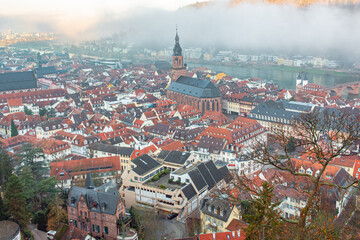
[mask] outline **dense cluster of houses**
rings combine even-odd
[[[0,71],[9,71],[8,67],[17,67],[18,72],[0,73],[0,130],[2,147],[15,156],[26,142],[43,150],[49,171],[48,175],[57,179],[60,187],[69,190],[68,211],[69,221],[73,226],[94,236],[116,239],[120,233],[116,223],[118,219],[122,220],[126,209],[137,206],[150,207],[160,211],[177,214],[177,220],[183,222],[190,218],[200,218],[204,233],[223,233],[231,239],[243,239],[243,228],[247,226],[242,220],[240,207],[232,204],[227,197],[217,193],[231,182],[231,173],[251,176],[254,186],[260,186],[262,181],[270,181],[275,175],[281,178],[275,188],[276,197],[282,201],[280,207],[284,218],[296,217],[305,200],[304,196],[293,190],[310,184],[303,179],[295,179],[286,173],[270,168],[265,169],[249,155],[255,142],[266,140],[273,130],[279,128],[291,131],[292,120],[301,113],[309,112],[318,107],[346,108],[357,113],[360,107],[356,102],[329,95],[324,89],[309,83],[297,91],[280,89],[274,84],[264,83],[258,79],[243,80],[228,76],[217,79],[212,78],[211,71],[202,67],[188,72],[187,81],[196,81],[200,78],[210,82],[221,92],[221,109],[204,107],[201,111],[195,104],[181,100],[180,104],[166,95],[170,80],[170,70],[157,68],[153,65],[135,66],[115,68],[88,58],[70,57],[66,54],[47,53],[40,56],[40,64],[32,52],[24,51],[16,54],[12,52],[0,52]],[[353,177],[360,179],[360,158],[355,155],[339,157],[321,177],[327,181],[344,184]],[[303,155],[293,159],[298,171],[316,176],[319,167],[309,163],[309,156]],[[328,191],[328,203],[339,211],[344,207],[343,195],[324,187],[323,191]],[[11,89],[1,89],[2,74],[10,75],[15,81]],[[104,184],[112,185],[115,191],[109,192],[98,187]],[[129,233],[125,239],[137,239],[136,233]],[[352,151],[359,153],[359,141]],[[36,87],[30,84],[35,78]],[[14,137],[14,127],[18,133]]]

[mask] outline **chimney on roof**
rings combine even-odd
[[[213,234],[213,239],[215,240],[216,238],[216,234],[214,232]]]

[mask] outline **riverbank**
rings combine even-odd
[[[281,71],[290,72],[294,73],[305,72],[309,74],[323,75],[327,75],[337,77],[347,77],[349,76],[360,77],[360,72],[352,72],[344,70],[338,69],[325,69],[309,67],[286,66],[282,65],[255,64],[241,63],[233,63],[211,62],[188,61],[187,61],[188,64],[203,65],[213,65],[227,67],[233,67],[250,68],[264,70],[274,70]]]

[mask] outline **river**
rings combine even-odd
[[[273,68],[263,67],[239,66],[230,66],[216,65],[196,63],[188,63],[189,69],[200,67],[205,67],[213,71],[218,72],[224,72],[225,74],[243,79],[252,78],[258,78],[273,82],[281,88],[290,89],[295,90],[296,80],[298,73],[296,72]],[[344,74],[344,76],[335,76],[334,74],[324,73],[320,74],[308,73],[307,76],[310,83],[315,83],[325,87],[347,82],[360,81],[360,77],[354,75],[348,74]]]

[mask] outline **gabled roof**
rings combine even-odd
[[[23,106],[22,100],[19,98],[15,98],[17,99],[8,99],[8,106],[10,107],[14,107]]]
[[[157,158],[160,159],[165,159],[168,154],[171,152],[169,151],[162,150],[158,155]]]
[[[178,92],[183,94],[192,96],[200,98],[214,98],[221,97],[221,94],[217,86],[212,82],[208,80],[204,79],[191,78],[189,77],[184,76],[180,76],[176,81],[171,83],[167,90]]]
[[[132,170],[139,175],[142,175],[156,168],[161,165],[160,163],[150,156],[146,154],[144,154],[132,160],[132,163],[136,165],[136,167]]]
[[[181,164],[181,165],[185,164],[185,163],[190,156],[191,154],[187,152],[174,151],[170,151],[170,153],[168,153],[164,159],[164,162],[174,163],[177,164]]]
[[[98,192],[91,189],[83,188],[74,186],[71,189],[69,196],[67,205],[76,208],[82,195],[85,200],[87,206],[91,212],[105,213],[113,215],[116,214],[117,207],[118,201],[118,192],[115,195],[102,192]]]
[[[48,67],[44,67],[38,68],[36,69],[36,73],[38,78],[42,78],[45,75],[53,74],[57,74],[58,72],[55,68],[54,66],[50,66]]]
[[[202,163],[197,166],[198,168],[198,169],[202,175],[207,184],[209,189],[211,189],[215,184],[216,183],[215,180],[204,163]]]
[[[213,177],[216,183],[220,182],[222,180],[222,176],[219,173],[219,171],[215,165],[213,161],[209,161],[205,163],[206,166],[209,171]]]
[[[234,208],[234,205],[227,199],[220,198],[218,197],[214,197],[216,198],[207,199],[205,198],[202,205],[201,210],[201,212],[214,218],[218,219],[222,221],[227,222]]]
[[[88,149],[95,150],[110,153],[114,154],[121,155],[131,156],[134,150],[134,148],[126,147],[113,146],[113,145],[101,143],[94,143],[88,147],[90,148]]]
[[[192,199],[195,195],[196,197],[196,192],[192,185],[193,184],[190,184],[186,185],[186,186],[182,188],[182,191],[187,199],[189,200]]]
[[[9,91],[14,90],[27,89],[36,88],[37,86],[37,80],[33,72],[34,71],[28,71],[26,72],[15,72],[1,73],[0,76],[0,91]]]
[[[188,173],[189,177],[190,177],[192,182],[195,186],[198,192],[200,193],[201,191],[202,190],[208,186],[205,181],[199,170],[196,168]]]

